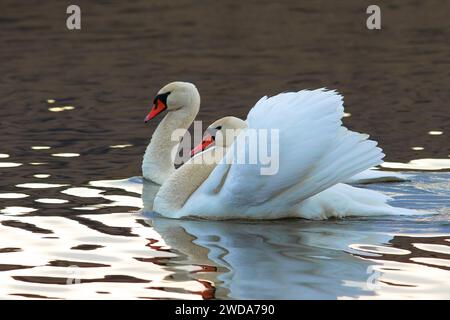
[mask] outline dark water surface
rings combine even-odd
[[[82,31],[66,30],[66,3],[1,0],[0,9],[0,298],[435,298],[450,298],[450,173],[450,84],[450,4],[445,0],[378,2],[382,9],[382,30],[367,31],[365,10],[370,3],[363,1],[245,1],[208,1],[77,1],[82,11]],[[207,124],[225,115],[245,116],[251,106],[263,95],[306,88],[327,87],[337,89],[345,96],[346,126],[371,135],[387,153],[385,168],[416,171],[411,182],[369,186],[393,195],[397,205],[427,210],[439,214],[414,217],[355,219],[321,222],[289,220],[274,223],[179,221],[145,217],[140,214],[142,181],[138,177],[143,153],[156,124],[142,124],[156,90],[173,79],[195,82],[200,91],[203,103],[198,118]]]

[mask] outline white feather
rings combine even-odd
[[[352,132],[342,126],[343,106],[342,96],[335,92],[323,89],[284,93],[269,98],[263,96],[249,112],[247,119],[249,129],[277,129],[279,133],[279,171],[274,175],[260,175],[262,164],[219,164],[199,188],[193,193],[177,216],[193,215],[219,219],[230,218],[278,218],[299,215],[298,208],[303,201],[373,166],[380,164],[384,155],[375,141],[368,140],[368,135]],[[235,144],[239,145],[245,138],[245,131],[236,140]],[[248,153],[250,148],[244,148],[237,151]],[[229,151],[227,157],[234,156]]]

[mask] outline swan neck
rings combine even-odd
[[[153,134],[150,142],[146,149],[143,160],[142,167],[143,178],[161,185],[175,172],[174,161],[181,138],[181,130],[186,131],[194,120],[199,110],[199,101],[195,105],[168,112],[158,126]]]
[[[184,205],[192,194],[196,191],[209,176],[218,163],[223,157],[225,149],[218,147],[213,147],[193,158],[192,158],[177,170],[160,188],[155,198],[154,205],[154,210],[158,213],[171,218],[179,218],[182,214],[182,210]]]

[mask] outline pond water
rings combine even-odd
[[[0,117],[0,299],[52,298],[57,299],[147,299],[215,299],[244,298],[333,299],[450,298],[450,148],[449,137],[450,22],[442,1],[399,1],[383,8],[383,29],[375,32],[365,29],[365,6],[355,0],[330,6],[328,2],[301,3],[297,1],[248,1],[245,5],[226,1],[206,5],[192,1],[115,3],[78,1],[82,11],[82,31],[67,31],[64,4],[25,3],[3,0],[0,21],[1,48]],[[206,125],[220,117],[230,114],[243,117],[261,96],[296,89],[322,87],[335,88],[344,95],[347,117],[343,120],[349,128],[370,134],[387,153],[383,169],[413,174],[410,182],[365,185],[393,196],[395,206],[425,210],[433,214],[410,217],[379,217],[322,221],[288,220],[265,222],[172,220],[142,214],[142,189],[153,188],[139,178],[142,155],[156,125],[142,123],[157,90],[172,79],[196,82],[203,100],[199,117]]]

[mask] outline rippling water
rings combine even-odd
[[[449,22],[445,9],[446,1],[399,1],[383,8],[383,29],[376,34],[365,29],[365,5],[351,1],[330,6],[328,2],[301,3],[297,1],[250,1],[245,5],[228,2],[205,4],[191,1],[114,3],[78,1],[82,9],[82,31],[70,32],[65,29],[65,4],[23,3],[3,0],[0,21],[1,48],[0,117],[0,298],[184,298],[195,299],[230,298],[376,298],[450,298],[450,183],[449,104]],[[430,211],[430,215],[407,217],[382,217],[321,221],[286,220],[274,222],[243,222],[176,221],[140,214],[143,183],[139,177],[141,156],[155,126],[141,123],[159,86],[176,79],[195,81],[202,94],[202,109],[198,118],[208,123],[227,114],[243,116],[260,96],[286,90],[325,86],[335,88],[345,95],[348,127],[371,134],[387,152],[385,169],[406,170],[413,174],[411,182],[366,185],[394,196],[394,205]]]

